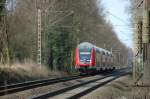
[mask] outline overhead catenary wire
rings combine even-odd
[[[109,11],[106,11],[106,12],[118,20],[127,25],[131,25],[127,23],[126,22],[126,21],[115,15]]]
[[[126,21],[117,16],[113,14],[108,11],[107,12],[118,20],[124,23],[125,25],[123,26],[127,26],[125,27],[134,29],[134,27],[132,27],[132,25],[126,23]],[[116,26],[122,26],[120,25],[112,25],[115,26],[116,29]],[[128,27],[128,26],[129,26],[130,27]],[[131,31],[132,31],[132,30],[131,29]]]
[[[127,23],[126,22],[126,21],[115,15],[108,11],[106,11],[107,13],[114,17],[118,20],[124,23],[125,24],[127,25],[114,25],[112,26],[124,27],[133,28],[131,24]],[[71,12],[67,11],[55,11],[57,12],[61,12],[61,13],[65,12],[69,12],[69,13],[65,15],[65,16],[58,20],[53,21],[51,25],[49,26],[53,26],[58,22],[64,19],[68,16],[72,15],[74,12],[75,11],[69,11]],[[60,26],[63,27],[68,28],[69,27],[70,29],[70,26]],[[104,26],[102,23],[102,28]],[[93,12],[96,10],[92,11]],[[138,23],[133,23],[136,24]],[[53,12],[53,11],[52,10],[52,12]]]
[[[60,19],[60,21],[56,20],[52,22],[52,24],[47,27],[52,26],[52,27],[55,27],[56,26],[56,27],[61,27],[61,28],[72,28],[73,26],[65,26],[63,25],[63,26],[57,26],[56,23],[59,22],[62,20],[68,17],[67,16],[70,16],[72,13],[69,13],[64,16],[63,18]],[[109,14],[116,18],[117,19],[123,22],[123,23],[126,23],[126,25],[112,25],[117,27],[120,28],[121,27],[133,28],[133,27],[131,27],[131,25],[130,24],[126,23],[126,21],[118,17],[119,17],[109,12]],[[105,25],[103,24],[100,26],[99,27],[105,27]],[[63,11],[58,11],[58,12],[63,12]],[[92,11],[93,12],[96,10]],[[107,25],[106,27],[108,27]],[[128,27],[128,26],[130,26]],[[96,9],[97,10],[97,9]]]
[[[119,32],[121,33],[125,36],[124,37],[128,38],[126,37],[130,36],[125,33],[126,32],[121,31]]]
[[[74,12],[75,11],[71,11],[63,17],[59,19],[52,22],[51,25],[47,26],[48,27],[54,26],[55,24],[61,21],[67,17],[73,14]]]

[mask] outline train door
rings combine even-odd
[[[103,52],[102,55],[102,69],[105,70],[105,52]]]
[[[95,55],[96,61],[96,69],[97,71],[100,70],[100,61],[99,52],[100,51],[96,50],[96,55],[95,53],[96,57]]]

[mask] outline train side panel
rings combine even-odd
[[[76,69],[80,68],[79,63],[79,51],[77,47],[75,50],[75,67]]]
[[[100,51],[96,51],[95,57],[96,59],[96,70],[101,70],[102,66],[102,55]]]
[[[91,53],[91,57],[90,66],[91,66],[95,67],[96,65],[96,60],[95,58],[96,54],[95,56],[96,52],[94,48],[93,47]]]
[[[114,67],[113,63],[113,59],[112,54],[108,54],[103,52],[97,51],[96,52],[96,69],[99,70],[110,70],[114,68],[113,65]]]

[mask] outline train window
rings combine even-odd
[[[107,56],[109,56],[109,53],[107,51]]]
[[[104,50],[103,52],[102,52],[104,56],[105,54]]]
[[[98,50],[95,51],[98,53],[100,53],[100,51]]]
[[[91,57],[91,53],[89,52],[80,52],[79,57],[82,62],[84,60],[89,61]]]

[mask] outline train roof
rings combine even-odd
[[[84,47],[89,48],[93,48],[95,46],[93,44],[86,42],[82,42],[84,43],[80,43],[78,46],[78,48],[86,48]]]
[[[96,51],[97,51],[110,55],[113,53],[105,49],[98,47],[95,46]]]
[[[97,46],[92,44],[88,42],[83,42],[82,44],[81,42],[78,46],[78,48],[86,48],[84,47],[91,48],[95,48],[96,50],[97,51],[102,52],[106,54],[106,53],[110,55],[112,55],[112,52],[109,51],[105,49],[98,47]]]

